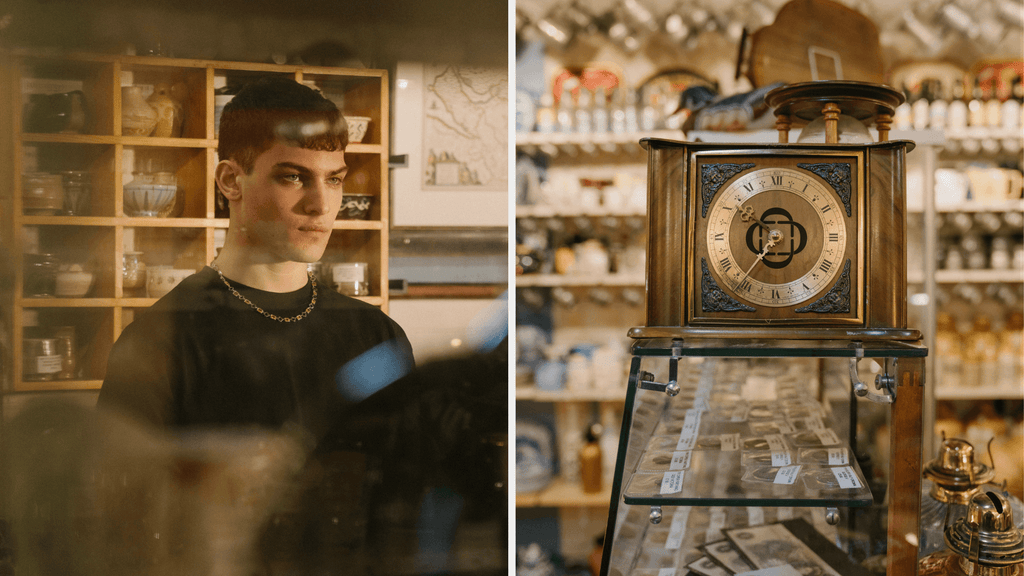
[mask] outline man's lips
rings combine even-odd
[[[300,226],[298,229],[304,232],[312,232],[323,233],[330,232],[331,228],[326,226],[316,225],[308,225],[304,226]]]

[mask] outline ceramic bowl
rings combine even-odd
[[[136,184],[132,183],[124,186],[124,211],[127,216],[164,216],[172,209],[176,198],[177,188],[173,185],[147,184]]]
[[[353,194],[345,193],[338,214],[338,219],[359,220],[363,220],[368,219],[374,199],[374,195],[362,194]]]
[[[57,271],[56,277],[55,294],[59,297],[82,297],[86,295],[92,287],[95,277],[94,273],[84,271],[80,265],[72,265],[66,270]]]
[[[345,116],[348,126],[349,143],[361,143],[365,137],[371,120],[369,117],[351,116]]]
[[[195,273],[193,269],[176,269],[169,266],[153,266],[147,268],[147,273],[146,284],[148,297],[159,298],[165,295],[185,278]]]

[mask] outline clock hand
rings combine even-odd
[[[774,240],[770,237],[761,252],[757,256],[754,262],[743,275],[739,280],[739,285],[748,277],[750,273],[759,262],[765,257],[767,253],[775,244]]]
[[[771,231],[770,227],[756,216],[754,208],[751,206],[746,206],[741,210],[738,208],[741,220],[745,222],[754,221],[766,231]]]

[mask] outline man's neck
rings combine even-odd
[[[286,293],[303,288],[308,280],[306,265],[300,262],[259,262],[242,251],[225,246],[213,263],[226,278],[251,287],[270,292]]]

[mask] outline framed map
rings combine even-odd
[[[408,155],[408,166],[393,169],[392,222],[396,226],[474,227],[508,227],[509,170],[508,69],[416,63],[398,63],[395,86],[393,155]]]

